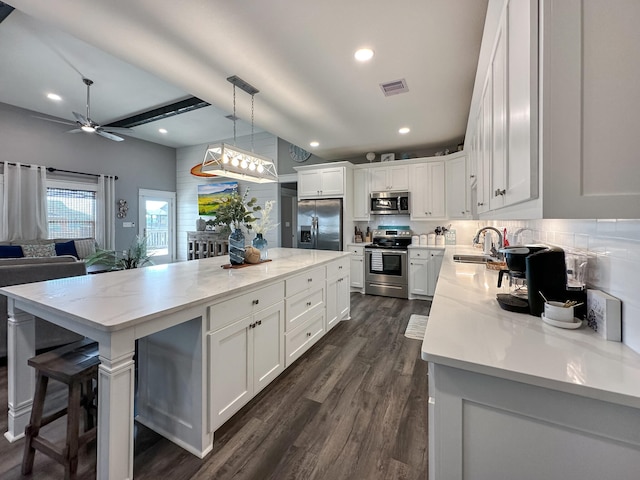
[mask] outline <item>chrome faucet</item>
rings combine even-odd
[[[503,237],[502,233],[497,229],[493,227],[487,226],[479,229],[473,239],[474,246],[480,242],[480,236],[483,231],[488,230],[492,230],[496,232],[498,236],[499,242],[499,249],[503,248],[504,244]],[[497,252],[499,251],[492,247],[492,256],[500,258],[502,255]]]

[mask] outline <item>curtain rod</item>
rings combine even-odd
[[[55,172],[60,172],[73,174],[90,176],[99,177],[102,175],[96,174],[80,172],[61,169],[59,169],[52,167],[46,167],[36,166],[39,168],[46,168],[46,170],[52,173]],[[21,167],[31,168],[31,165],[27,164],[20,164]],[[7,162],[7,164],[13,166],[17,166],[18,164],[11,162]],[[118,176],[114,176],[114,180],[118,180]]]
[[[59,169],[52,167],[46,167],[47,171],[52,172],[60,172],[73,174],[90,176],[99,177],[102,175],[96,174],[88,173],[73,171],[61,169]],[[114,176],[114,180],[118,180],[118,176]]]

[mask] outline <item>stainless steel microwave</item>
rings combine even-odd
[[[370,200],[370,214],[385,214],[406,215],[410,214],[410,192],[372,192]]]

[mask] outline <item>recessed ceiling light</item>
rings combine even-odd
[[[58,101],[62,100],[62,97],[54,93],[48,93],[47,96],[47,98],[51,100]]]
[[[167,134],[169,132],[166,129],[162,128],[161,127],[158,131],[163,134]]]
[[[406,127],[403,127],[398,130],[398,133],[404,135],[410,132],[410,128]]]
[[[358,50],[357,50],[354,55],[355,59],[361,62],[365,62],[371,59],[374,55],[374,51],[368,48],[363,48]]]
[[[309,145],[314,148],[319,146],[319,142],[317,141],[311,141]]]

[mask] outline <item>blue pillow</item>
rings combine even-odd
[[[0,245],[0,258],[22,258],[24,255],[21,246],[17,245]]]
[[[75,246],[75,242],[72,240],[67,242],[61,243],[55,243],[55,251],[58,256],[63,255],[71,255],[78,258],[78,253]]]

